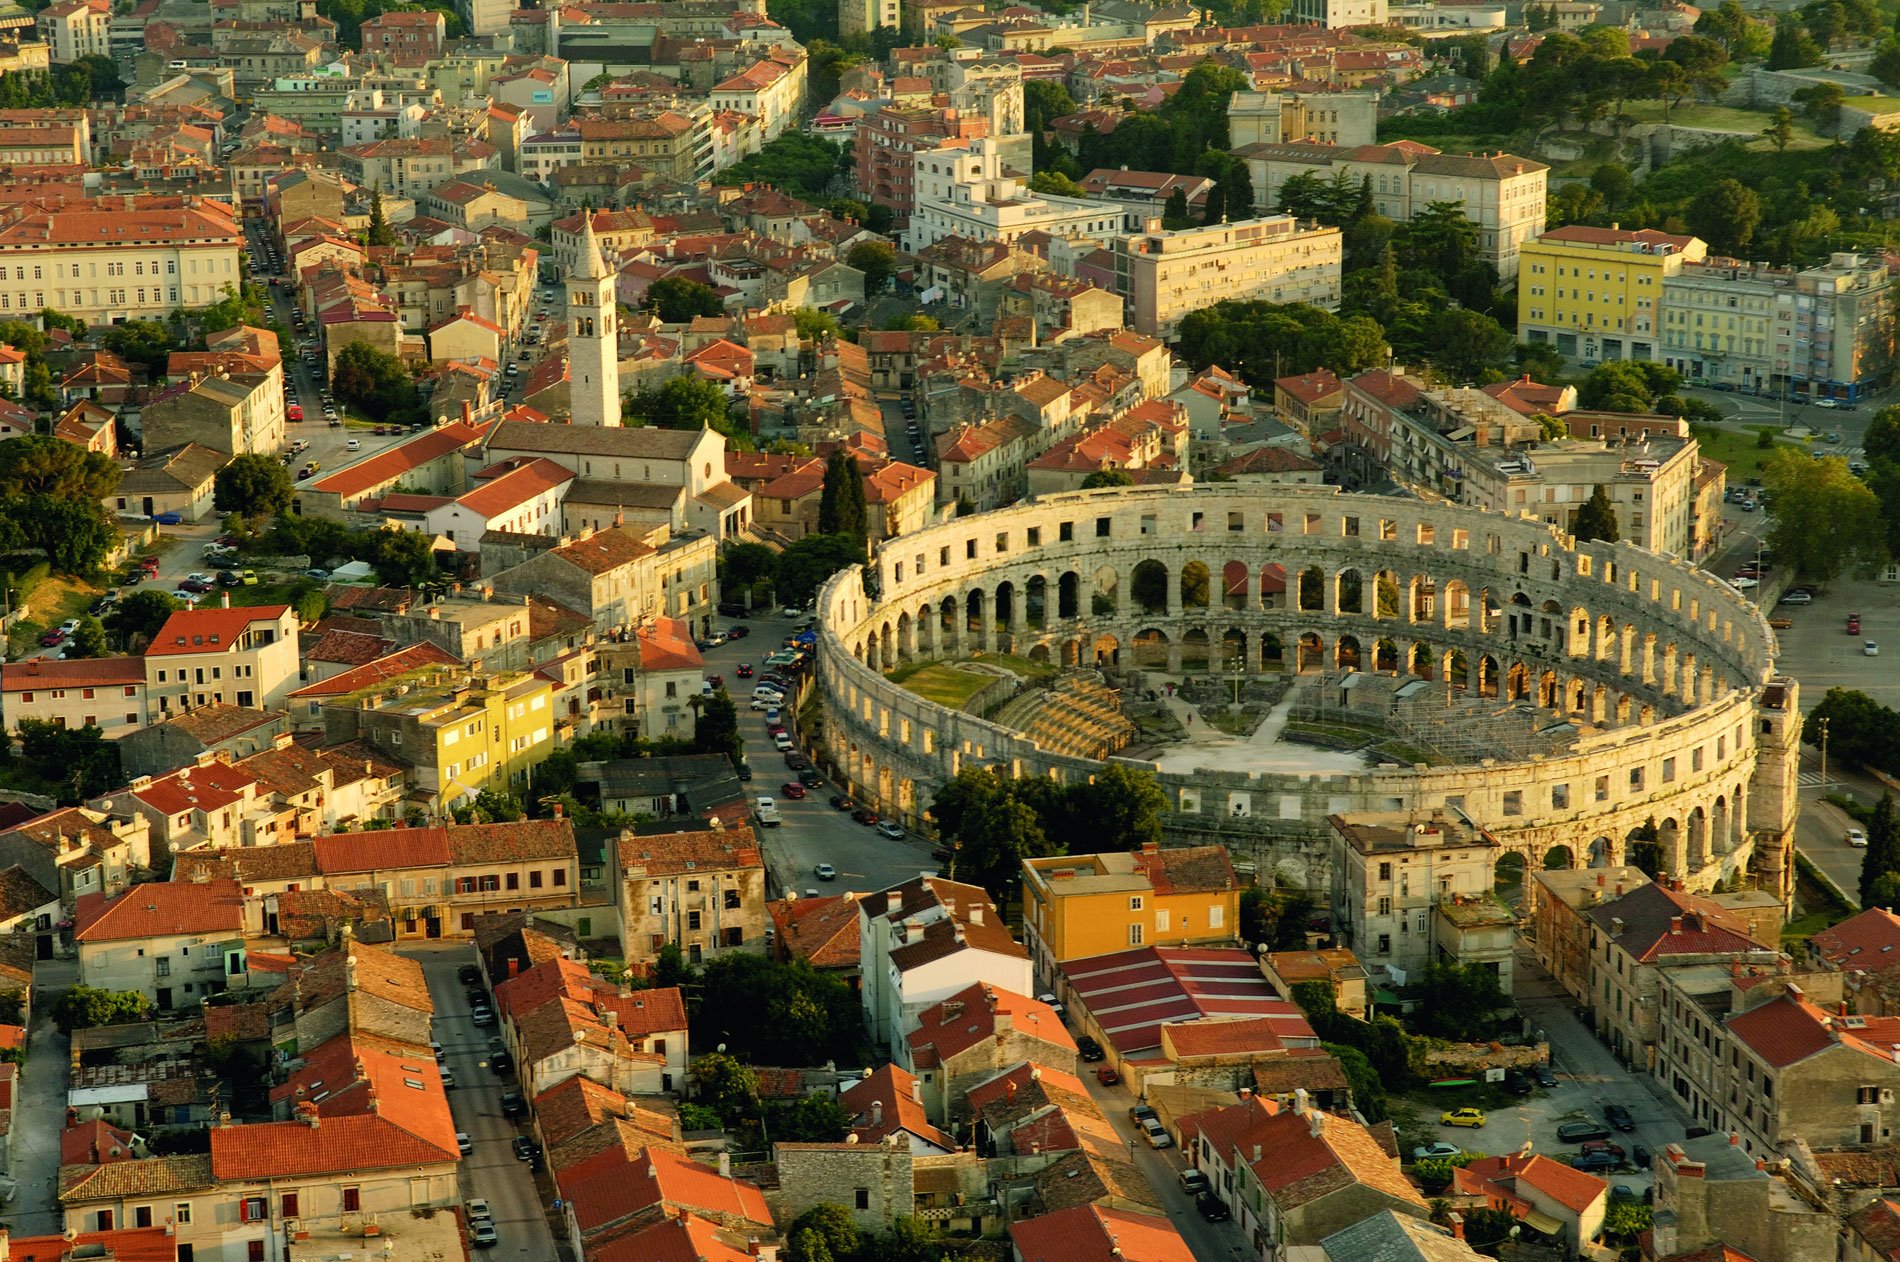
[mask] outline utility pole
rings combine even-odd
[[[1820,731],[1820,770],[1821,786],[1824,791],[1827,784],[1827,752],[1829,719],[1824,716],[1817,720]]]

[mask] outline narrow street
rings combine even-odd
[[[1111,1087],[1100,1084],[1089,1065],[1079,1065],[1078,1074],[1114,1130],[1127,1147],[1132,1161],[1152,1188],[1157,1202],[1190,1248],[1197,1262],[1221,1262],[1255,1256],[1247,1247],[1246,1237],[1232,1220],[1212,1224],[1201,1217],[1192,1198],[1181,1185],[1179,1173],[1187,1167],[1179,1146],[1161,1150],[1152,1149],[1140,1136],[1127,1111],[1137,1100],[1125,1085]]]
[[[435,1010],[434,1037],[443,1047],[457,1086],[447,1092],[457,1129],[470,1137],[474,1150],[461,1161],[463,1199],[480,1196],[489,1202],[500,1240],[486,1257],[534,1262],[550,1262],[558,1255],[547,1212],[553,1193],[539,1186],[548,1176],[531,1174],[526,1162],[516,1159],[511,1147],[514,1137],[526,1131],[501,1113],[500,1098],[503,1088],[515,1086],[514,1076],[498,1076],[488,1068],[489,1032],[475,1027],[470,1017],[470,1005],[456,976],[459,966],[476,963],[476,954],[471,943],[446,941],[431,944],[405,943],[398,953],[420,961]]]
[[[58,1234],[63,1230],[63,1218],[57,1203],[57,1178],[69,1078],[70,1044],[51,1018],[52,999],[78,982],[77,960],[38,961],[34,967],[33,1004],[26,1053],[14,1099],[9,1140],[10,1168],[16,1187],[3,1222],[15,1236]]]

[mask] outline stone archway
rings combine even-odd
[[[1169,609],[1168,592],[1170,577],[1167,569],[1161,562],[1147,558],[1136,565],[1131,575],[1131,597],[1136,608],[1151,614],[1165,612]]]
[[[1339,670],[1363,670],[1363,657],[1358,639],[1351,635],[1341,635],[1336,642],[1335,668]]]
[[[1027,627],[1034,630],[1043,630],[1047,627],[1048,604],[1048,581],[1043,575],[1034,575],[1023,584],[1025,621]]]
[[[1135,666],[1139,668],[1165,670],[1170,669],[1170,641],[1165,632],[1153,627],[1139,632],[1133,637],[1132,644]]]
[[[1509,901],[1514,901],[1522,895],[1528,865],[1525,855],[1521,852],[1513,850],[1501,854],[1494,866],[1494,891]]]
[[[1071,620],[1079,617],[1080,575],[1073,571],[1066,571],[1059,578],[1057,588],[1057,611],[1056,615],[1059,620]]]
[[[1193,628],[1182,634],[1180,641],[1181,648],[1180,663],[1183,670],[1205,671],[1210,664],[1209,639],[1207,631],[1201,628]]]
[[[1315,566],[1301,570],[1298,579],[1298,607],[1301,611],[1314,612],[1323,612],[1325,608],[1325,578],[1323,572]]]
[[[1547,871],[1569,870],[1576,867],[1575,857],[1570,847],[1564,843],[1549,847],[1543,854],[1542,863],[1543,869]]]
[[[1211,596],[1211,576],[1207,565],[1199,561],[1191,561],[1181,568],[1179,583],[1179,604],[1182,609],[1205,609],[1209,607]]]
[[[1323,670],[1326,666],[1324,642],[1318,634],[1307,631],[1300,636],[1297,645],[1297,670],[1302,673],[1312,670]]]
[[[1121,665],[1119,643],[1115,636],[1105,634],[1097,637],[1092,647],[1096,666],[1103,669],[1119,669]]]
[[[1394,641],[1382,638],[1373,642],[1371,658],[1371,670],[1378,673],[1397,674],[1399,670],[1399,656],[1397,647]]]
[[[1610,838],[1601,836],[1590,842],[1587,867],[1598,868],[1611,866],[1615,864],[1616,847]]]
[[[1120,600],[1119,585],[1119,574],[1113,567],[1103,566],[1095,571],[1090,601],[1091,613],[1095,616],[1114,616],[1118,613]]]
[[[1258,637],[1259,653],[1259,669],[1264,672],[1283,672],[1285,668],[1285,651],[1283,642],[1277,634],[1269,631],[1260,633]]]

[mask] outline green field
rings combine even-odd
[[[1697,425],[1692,427],[1692,433],[1699,443],[1701,455],[1726,465],[1726,479],[1729,485],[1741,485],[1760,477],[1762,465],[1775,449],[1758,447],[1755,428],[1742,432],[1729,429]]]
[[[957,669],[954,662],[926,662],[909,663],[890,672],[889,679],[922,697],[950,709],[962,709],[973,696],[996,680],[996,676],[988,672]],[[1020,657],[999,653],[983,655],[980,659],[985,665],[1005,669],[1027,680],[1033,680],[1053,674],[1052,668]]]

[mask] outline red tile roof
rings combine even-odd
[[[1011,1224],[1010,1237],[1022,1262],[1193,1262],[1193,1253],[1166,1217],[1095,1205],[1080,1205]]]
[[[1569,225],[1545,232],[1543,240],[1594,245],[1620,245],[1629,244],[1666,245],[1683,250],[1696,240],[1693,236],[1668,234],[1654,229],[1624,230],[1617,228],[1603,228],[1580,225]]]
[[[292,698],[310,699],[344,695],[362,688],[371,687],[410,672],[433,666],[458,666],[462,661],[454,655],[430,642],[423,641],[363,665],[301,688],[290,694]]]
[[[861,1080],[841,1094],[840,1101],[853,1116],[851,1131],[862,1144],[873,1144],[881,1141],[888,1135],[905,1132],[947,1151],[954,1151],[957,1145],[954,1140],[928,1121],[915,1075],[892,1063],[884,1065],[869,1077]]]
[[[1144,948],[1070,962],[1061,966],[1082,1005],[1087,1007],[1110,1042],[1123,1057],[1148,1053],[1160,1045],[1161,1024],[1220,1016],[1270,1018],[1289,1047],[1316,1045],[1317,1039],[1298,1008],[1277,996],[1247,952],[1231,948]]]
[[[588,1249],[589,1262],[754,1262],[754,1255],[748,1251],[745,1240],[735,1238],[735,1234],[697,1215],[687,1213],[678,1218],[670,1218],[628,1235]]]
[[[1729,1033],[1773,1069],[1782,1069],[1838,1045],[1888,1060],[1892,1046],[1900,1043],[1900,1017],[1835,1016],[1794,995],[1785,994],[1728,1020]]]
[[[1513,1183],[1535,1188],[1547,1198],[1580,1215],[1608,1193],[1608,1185],[1605,1180],[1556,1160],[1536,1154],[1526,1156],[1513,1154],[1483,1158],[1471,1162],[1464,1168],[1467,1173],[1480,1179],[1499,1184],[1508,1191]]]
[[[657,618],[637,629],[640,662],[643,669],[649,671],[703,669],[704,661],[684,621],[671,618]]]
[[[1876,906],[1811,936],[1808,940],[1809,950],[1836,967],[1873,971],[1888,965],[1900,964],[1900,916],[1887,909]]]
[[[773,1219],[762,1193],[752,1185],[719,1175],[717,1171],[679,1154],[649,1147],[630,1163],[621,1151],[612,1148],[567,1169],[557,1181],[584,1236],[655,1207],[679,1207],[729,1219],[771,1226]]]
[[[396,480],[417,468],[448,455],[482,439],[496,423],[473,425],[458,421],[420,433],[355,464],[341,469],[308,485],[313,489],[347,498]]]
[[[227,652],[233,650],[244,633],[258,623],[274,626],[290,607],[282,604],[251,607],[211,608],[177,611],[171,614],[146,650],[146,657]]]
[[[143,659],[135,656],[66,660],[36,658],[0,667],[0,692],[17,693],[48,689],[145,686],[145,668]]]
[[[82,943],[132,940],[160,936],[237,932],[243,928],[243,892],[236,881],[216,879],[204,882],[148,883],[137,885],[112,900],[98,893],[81,895],[76,904],[76,940]]]
[[[172,1262],[177,1255],[173,1231],[163,1226],[153,1226],[78,1233],[68,1236],[12,1237],[8,1244],[10,1262],[64,1262],[83,1257],[97,1258],[105,1262]]]
[[[1064,1050],[1064,1065],[1073,1067],[1076,1044],[1053,1010],[1038,1000],[986,983],[977,983],[919,1013],[919,1028],[907,1035],[914,1063],[924,1064],[920,1057],[926,1053],[938,1065],[997,1033],[999,1026],[1035,1037]]]
[[[549,459],[533,458],[511,463],[513,467],[487,479],[483,485],[462,495],[456,502],[463,507],[486,518],[501,516],[574,479],[574,473]]]
[[[415,867],[446,868],[450,861],[450,850],[445,828],[388,829],[362,833],[321,836],[312,840],[319,871],[326,875]]]

